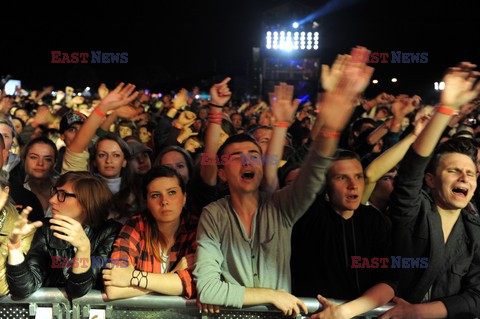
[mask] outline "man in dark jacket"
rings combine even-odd
[[[402,257],[429,258],[428,269],[402,269],[398,271],[398,291],[401,298],[394,298],[396,306],[381,317],[383,319],[396,318],[472,318],[480,316],[480,218],[465,209],[472,197],[477,186],[476,180],[475,147],[466,141],[452,140],[440,145],[430,160],[433,151],[443,131],[452,117],[462,105],[467,103],[480,93],[480,84],[471,89],[476,76],[471,63],[461,63],[459,67],[451,69],[444,78],[445,86],[441,99],[442,104],[402,161],[391,197],[390,214],[392,221],[393,248],[394,254]],[[423,176],[426,168],[425,180],[430,190],[431,196],[422,191]]]

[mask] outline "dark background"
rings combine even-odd
[[[0,75],[10,74],[12,78],[21,80],[25,89],[38,89],[51,84],[58,90],[69,84],[80,90],[89,85],[95,90],[99,83],[106,82],[109,87],[120,81],[133,82],[140,88],[149,88],[156,92],[163,92],[184,86],[189,89],[196,83],[204,90],[214,81],[226,75],[233,77],[233,90],[244,90],[252,57],[252,47],[259,47],[264,34],[265,23],[272,9],[285,4],[294,7],[311,8],[312,13],[328,4],[335,9],[314,20],[319,21],[321,36],[318,57],[321,63],[331,64],[337,53],[347,53],[355,44],[363,45],[376,52],[389,52],[396,49],[405,52],[428,52],[428,64],[377,64],[374,76],[381,83],[368,89],[367,96],[383,90],[393,93],[420,93],[425,98],[434,98],[433,81],[440,81],[445,69],[463,60],[480,63],[478,10],[474,6],[474,1],[404,1],[326,0],[276,1],[271,0],[207,1],[184,2],[179,0],[150,2],[134,1],[126,3],[116,1],[84,2],[59,2],[5,2],[1,9],[2,37],[0,49]],[[128,64],[51,64],[51,53],[54,49],[66,52],[89,52],[96,49],[105,52],[128,52]],[[303,17],[285,16],[284,25],[290,25],[292,21]],[[397,76],[398,82],[394,84],[388,80]]]

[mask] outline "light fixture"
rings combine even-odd
[[[397,82],[397,78],[392,78],[391,81],[392,82],[394,83]]]
[[[299,23],[297,22],[293,22],[292,25],[293,28],[296,29],[299,27]]]
[[[377,79],[373,79],[375,80],[372,80],[373,85],[374,84],[378,84],[378,80]]]

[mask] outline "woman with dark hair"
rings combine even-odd
[[[98,139],[91,150],[90,163],[90,171],[104,179],[115,198],[115,203],[118,216],[111,216],[121,222],[127,220],[135,210],[139,210],[141,197],[140,199],[137,183],[135,183],[133,170],[130,163],[131,159],[130,149],[127,143],[118,136],[112,133],[108,133]]]
[[[143,193],[147,203],[147,210],[131,218],[123,227],[115,243],[111,257],[114,264],[109,264],[103,273],[108,299],[126,298],[154,292],[170,295],[182,295],[189,298],[195,293],[191,274],[196,246],[196,231],[198,219],[192,215],[184,208],[187,198],[186,187],[182,176],[172,168],[165,166],[158,166],[149,171],[143,179]],[[128,267],[118,267],[124,260],[128,260]]]
[[[50,205],[49,200],[51,196],[51,188],[53,187],[55,178],[55,165],[58,153],[55,144],[49,139],[45,137],[39,137],[34,139],[33,139],[24,147],[21,158],[24,164],[26,177],[24,185],[25,188],[33,192],[41,202],[44,213],[47,213]]]
[[[54,189],[54,193],[51,199],[53,217],[44,225],[39,221],[32,223],[28,223],[28,215],[31,211],[30,207],[25,208],[21,214],[20,219],[15,225],[9,237],[8,249],[7,278],[11,294],[16,297],[26,298],[41,287],[64,287],[69,297],[74,298],[83,296],[93,288],[101,289],[101,280],[97,281],[100,267],[92,267],[91,255],[104,261],[109,255],[114,241],[122,225],[112,220],[106,221],[109,208],[112,204],[112,194],[105,183],[99,178],[93,176],[88,172],[68,172],[59,178]],[[30,249],[25,257],[21,248],[21,238],[35,229],[39,228],[35,233]]]
[[[184,149],[178,146],[168,146],[161,151],[157,156],[155,160],[154,165],[155,166],[163,165],[168,166],[174,169],[181,175],[185,185],[188,185],[192,178],[193,172],[193,162],[191,157],[189,153]]]

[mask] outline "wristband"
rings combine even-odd
[[[396,126],[400,126],[401,124],[401,123],[394,119],[393,119],[391,124],[391,128],[392,128]]]
[[[447,107],[442,105],[437,108],[437,112],[443,114],[448,115],[452,115],[457,114],[457,110],[450,108]]]
[[[32,123],[31,123],[34,128],[36,128],[40,125],[34,120],[33,119]]]
[[[15,244],[11,244],[10,241],[7,244],[8,250],[12,250],[19,249],[21,246],[21,241],[19,241]]]
[[[181,130],[183,127],[179,124],[175,122],[173,122],[173,127],[174,127]]]
[[[219,108],[224,108],[224,106],[217,105],[212,103],[209,103],[209,106],[211,106]]]
[[[340,138],[341,134],[342,133],[329,131],[320,130],[318,133],[320,135],[326,138]]]
[[[93,111],[95,113],[102,118],[106,118],[107,115],[97,107],[95,107]]]
[[[374,102],[367,102],[366,105],[369,111],[375,104]]]
[[[275,123],[275,127],[282,127],[287,128],[291,125],[290,124],[289,122],[279,121]]]

